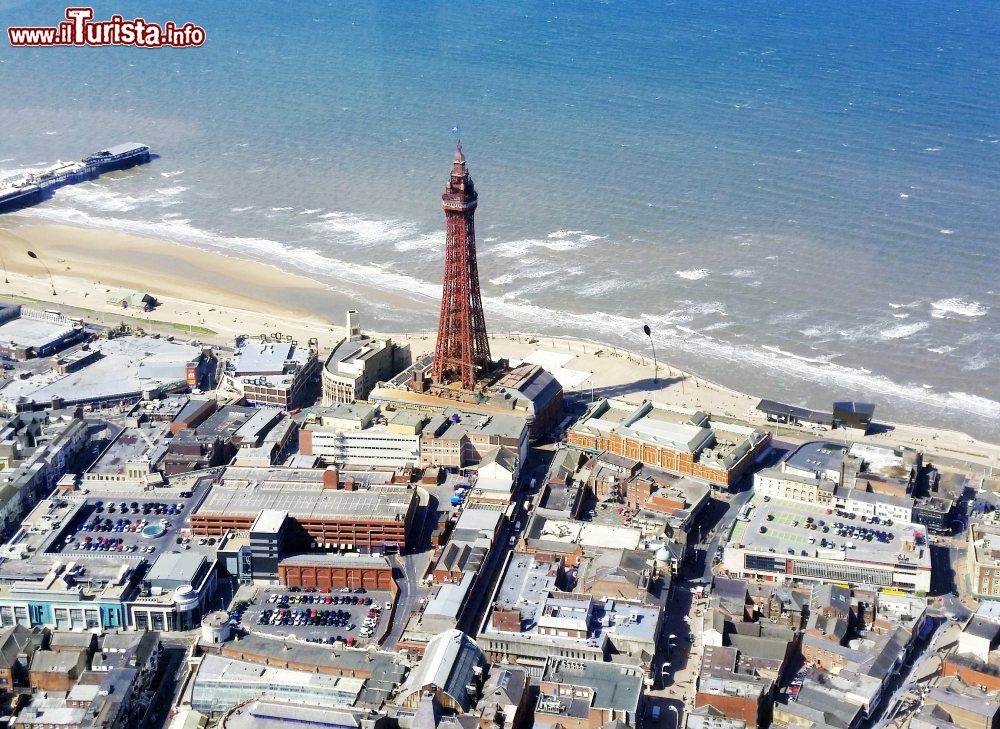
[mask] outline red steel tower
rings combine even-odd
[[[474,228],[474,214],[478,199],[459,141],[451,172],[442,200],[447,226],[443,291],[435,353],[431,377],[440,384],[460,380],[463,388],[472,389],[477,378],[489,370],[491,365],[488,339],[482,307],[479,283]]]

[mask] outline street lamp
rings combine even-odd
[[[54,284],[54,280],[48,267],[34,251],[28,249],[27,253],[28,257],[38,261],[42,266],[49,278],[53,296],[56,296],[57,294]]]
[[[651,335],[651,330],[649,325],[644,325],[643,330],[645,334],[649,339],[651,344],[654,362],[654,384],[658,384],[658,365],[656,357],[655,343]]]
[[[668,710],[674,713],[675,723],[675,729],[678,729],[680,722],[680,717],[679,710],[675,706],[671,704],[672,705],[668,705]]]

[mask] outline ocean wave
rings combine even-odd
[[[952,297],[939,300],[931,303],[932,312],[932,316],[939,318],[945,317],[951,314],[967,317],[975,317],[984,316],[989,309],[981,303],[956,297]]]
[[[250,205],[251,206],[234,207],[229,209],[232,212],[246,212],[254,209],[256,206]]]
[[[946,354],[955,351],[955,347],[950,346],[946,345],[941,345],[934,347],[928,347],[927,351],[938,354]]]
[[[929,322],[922,321],[890,327],[881,331],[880,335],[883,340],[894,340],[906,338],[910,336],[926,329],[930,326]]]
[[[991,354],[984,352],[980,352],[970,357],[966,358],[961,369],[964,371],[978,371],[986,369],[993,366],[997,359]]]
[[[580,231],[555,231],[555,234],[550,234],[545,238],[530,238],[504,242],[488,249],[488,253],[503,258],[521,258],[533,249],[539,249],[557,252],[565,252],[585,248],[594,242],[601,239],[601,237]]]
[[[710,271],[707,269],[693,269],[689,270],[679,270],[675,271],[675,275],[683,279],[695,281],[702,279],[710,275]]]
[[[727,273],[726,275],[735,278],[750,278],[754,276],[756,272],[752,269],[737,269]]]
[[[158,189],[143,195],[133,195],[113,190],[94,182],[59,187],[55,194],[55,206],[66,204],[91,208],[100,212],[113,213],[129,212],[155,205],[163,207],[177,204],[176,197],[188,189],[180,186]]]
[[[175,186],[168,188],[157,188],[156,193],[161,196],[166,197],[174,197],[184,192],[189,188],[182,186]]]
[[[369,218],[348,213],[335,211],[320,216],[320,220],[310,224],[311,228],[323,234],[337,236],[338,242],[364,246],[370,246],[386,242],[395,242],[415,235],[417,231],[414,225],[398,220]]]
[[[183,174],[183,170],[176,170],[178,171],[166,172],[160,172],[160,176],[167,178],[171,178]]]
[[[832,335],[836,329],[833,325],[814,325],[801,330],[800,333],[807,338],[814,338]]]
[[[439,232],[429,233],[410,238],[394,242],[394,250],[401,252],[425,252],[428,257],[433,256],[440,256],[444,248],[445,242],[445,232]]]
[[[779,347],[770,345],[762,345],[761,348],[768,352],[795,360],[804,363],[824,365],[829,364],[830,356],[816,357],[810,357],[799,355],[783,350]],[[867,369],[863,371],[869,372]]]
[[[704,327],[700,330],[703,334],[706,333],[722,329],[727,328],[733,325],[733,321],[719,321]]]

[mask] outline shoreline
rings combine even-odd
[[[304,343],[315,337],[322,352],[331,349],[343,336],[343,322],[330,320],[308,308],[308,300],[321,297],[327,302],[343,298],[341,310],[359,307],[364,327],[365,309],[322,283],[263,262],[226,255],[167,240],[147,238],[125,233],[44,223],[0,229],[0,247],[8,281],[0,290],[0,301],[14,297],[93,312],[95,323],[114,323],[123,319],[180,335],[189,327],[190,336],[231,346],[236,335],[283,332]],[[730,389],[664,362],[659,363],[659,382],[654,382],[653,364],[650,357],[599,342],[576,338],[512,333],[490,335],[492,355],[518,361],[543,348],[554,363],[564,359],[566,369],[586,378],[566,390],[637,401],[648,399],[670,405],[695,408],[776,432],[754,408],[760,398]],[[891,431],[864,439],[873,443],[905,445],[994,469],[1000,464],[1000,445],[977,439],[965,433],[926,426],[889,423]],[[161,302],[152,312],[125,311],[107,302],[108,294],[121,288],[148,291]],[[432,349],[434,332],[386,334],[364,329],[368,332],[409,343],[415,355]],[[789,439],[805,438],[811,431],[794,430]],[[35,249],[40,259],[29,258],[27,251]]]

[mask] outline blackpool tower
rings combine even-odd
[[[435,381],[441,384],[460,381],[463,388],[471,389],[478,378],[488,372],[491,366],[488,338],[483,313],[479,283],[474,228],[474,215],[477,204],[477,195],[459,142],[453,161],[452,169],[442,199],[447,224],[443,291],[434,360],[431,374]]]

